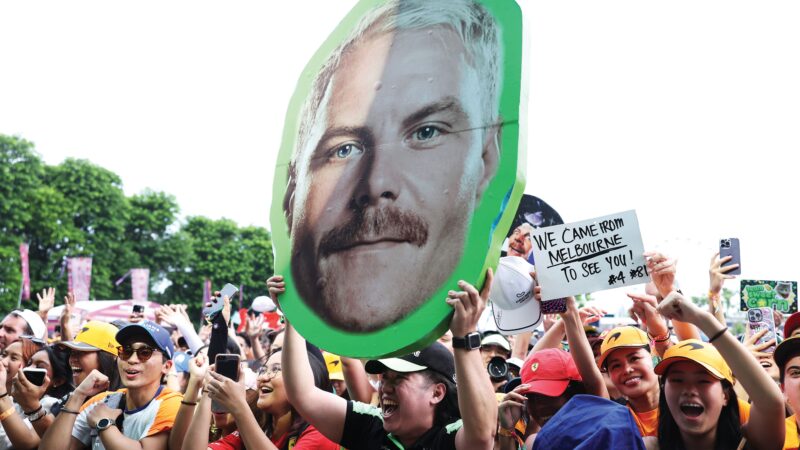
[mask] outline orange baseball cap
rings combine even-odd
[[[672,364],[682,361],[691,361],[701,365],[706,370],[717,379],[726,380],[733,384],[735,383],[735,379],[731,370],[720,353],[711,344],[695,339],[689,339],[677,343],[666,350],[663,360],[657,364],[654,370],[656,374],[663,375]]]
[[[93,320],[85,323],[75,338],[71,341],[60,342],[58,345],[62,345],[73,350],[85,352],[105,351],[115,356],[118,355],[117,348],[119,345],[115,337],[118,331],[117,327],[109,323]]]
[[[602,369],[609,354],[615,350],[621,348],[646,348],[649,352],[650,346],[650,339],[644,331],[638,328],[631,326],[625,326],[612,329],[606,334],[601,345],[600,352],[600,356],[598,362],[598,367]]]

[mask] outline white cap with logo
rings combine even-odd
[[[530,272],[534,272],[534,267],[521,257],[513,256],[507,256],[500,259],[490,294],[490,299],[492,303],[492,311],[498,330],[504,335],[514,335],[526,331],[530,331],[537,327],[543,318],[539,302],[534,299],[534,284]]]

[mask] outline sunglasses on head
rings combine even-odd
[[[144,345],[140,347],[136,348],[129,346],[118,346],[117,349],[119,358],[123,360],[129,360],[136,352],[137,357],[140,362],[145,362],[151,358],[154,352],[160,352],[160,350],[149,346]]]

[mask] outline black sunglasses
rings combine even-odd
[[[119,358],[126,361],[132,357],[135,352],[137,357],[140,362],[145,362],[149,360],[152,356],[154,352],[160,352],[160,350],[149,346],[142,346],[135,349],[130,346],[118,346],[117,349]]]

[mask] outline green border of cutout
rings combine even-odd
[[[478,0],[494,17],[501,31],[501,40],[504,53],[502,87],[500,94],[500,114],[504,123],[501,134],[500,163],[496,174],[490,183],[472,217],[466,241],[464,255],[447,281],[420,307],[401,320],[377,331],[365,333],[350,333],[330,326],[317,316],[302,300],[292,284],[290,260],[290,237],[282,206],[288,180],[287,169],[296,141],[301,110],[315,76],[331,52],[346,39],[361,17],[384,0],[363,0],[356,4],[316,52],[304,69],[289,103],[274,178],[270,220],[272,231],[275,273],[284,275],[287,290],[281,297],[281,308],[296,329],[310,342],[332,353],[350,357],[375,358],[406,354],[429,345],[447,330],[453,309],[444,302],[448,289],[457,289],[457,280],[466,280],[478,287],[482,286],[487,268],[496,268],[502,243],[511,224],[525,186],[525,143],[519,138],[526,133],[519,128],[525,117],[526,87],[523,72],[523,32],[522,13],[515,0]]]

